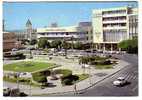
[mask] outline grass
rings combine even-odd
[[[21,82],[18,83],[25,85],[30,85],[31,84],[31,86],[35,87],[39,87],[41,85],[33,84],[35,83],[30,83],[30,79],[24,79],[27,81]],[[13,83],[17,83],[17,80],[21,80],[21,78],[16,79],[18,78],[13,78],[3,77],[3,81],[12,82]]]
[[[23,61],[21,62],[9,64],[4,65],[3,69],[7,71],[23,72],[32,72],[45,69],[50,69],[56,67],[54,65],[56,64],[41,62],[27,61]]]
[[[112,69],[114,65],[115,64],[111,64],[109,65],[95,65],[95,68],[98,69]]]
[[[79,80],[76,81],[79,82],[88,78],[89,76],[89,74],[77,74],[78,78],[79,76]]]

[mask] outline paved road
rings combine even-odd
[[[118,55],[120,56],[117,55],[117,57],[118,57],[132,64],[128,66],[124,69],[107,79],[106,79],[98,84],[87,90],[79,94],[70,93],[59,95],[57,96],[137,96],[138,94],[138,57],[135,55],[126,55],[122,56]],[[118,77],[120,76],[122,76],[126,77],[126,79],[130,82],[132,83],[128,85],[127,85],[123,87],[117,87],[113,86],[112,82]]]

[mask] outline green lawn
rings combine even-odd
[[[54,66],[55,64],[48,63],[42,62],[27,61],[23,61],[21,62],[14,63],[12,64],[8,64],[4,65],[3,69],[8,71],[23,72],[32,72],[40,70],[49,69],[54,68]]]
[[[19,78],[18,79],[20,84],[29,85],[31,84],[33,87],[37,87],[41,86],[34,83],[30,83],[30,79],[24,79],[28,81],[23,82],[20,82],[21,81],[19,80],[23,78]],[[3,81],[12,82],[13,83],[17,83],[17,78],[11,78],[3,77]]]
[[[112,64],[108,65],[95,65],[95,68],[98,69],[112,69],[115,64]]]
[[[88,78],[89,76],[89,74],[76,74],[79,78],[80,79],[76,81],[79,82]]]

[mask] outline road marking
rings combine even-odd
[[[138,86],[135,86],[132,90],[132,91],[136,91],[137,88],[138,90]]]
[[[127,80],[131,80],[132,77],[134,77],[130,74],[129,74],[126,79]]]
[[[135,75],[133,78],[133,80],[138,79],[138,76]]]

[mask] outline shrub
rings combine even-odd
[[[43,73],[39,72],[34,72],[36,73],[32,73],[33,80],[38,82],[39,83],[46,83],[47,82],[47,78],[46,77]]]
[[[80,57],[79,62],[84,64],[88,64],[90,61],[91,64],[95,64],[95,61],[103,61],[111,57],[107,57],[93,56],[89,56],[87,57]]]
[[[70,75],[61,79],[63,85],[72,85],[75,81],[79,80],[79,77],[76,75]]]
[[[73,81],[69,79],[65,78],[67,79],[62,80],[62,84],[65,85],[72,85],[73,83]]]
[[[74,75],[70,75],[61,79],[65,80],[63,79],[69,79],[73,81],[76,81],[80,78],[78,76]]]
[[[96,61],[92,62],[92,64],[99,65],[107,65],[111,64],[111,61],[109,60],[98,60],[100,61]]]
[[[67,69],[58,69],[53,71],[55,72],[53,73],[58,74],[63,74],[62,78],[72,75],[72,71]]]

